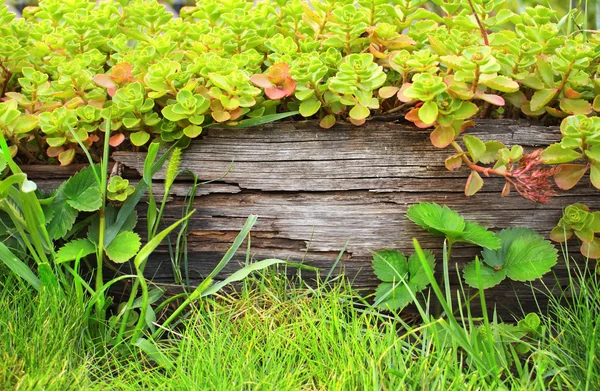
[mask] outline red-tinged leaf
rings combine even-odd
[[[545,109],[547,113],[556,118],[564,118],[568,116],[569,114],[561,110],[551,107],[546,106]]]
[[[115,133],[117,134],[112,135],[109,140],[109,144],[113,147],[117,147],[118,146],[122,143],[124,142],[125,138],[124,134],[120,133]]]
[[[522,103],[521,108],[522,112],[526,115],[530,117],[538,117],[541,115],[546,113],[546,110],[542,107],[536,110],[532,110],[530,101],[526,100],[525,99]]]
[[[587,100],[581,99],[572,99],[560,98],[560,107],[564,112],[575,115],[587,115],[591,113],[593,109],[591,104]]]
[[[62,152],[58,155],[58,159],[59,161],[61,166],[65,166],[70,164],[72,161],[75,155],[75,150],[72,148]]]
[[[99,137],[95,134],[90,134],[88,137],[88,141],[92,142],[91,143],[99,141]]]
[[[108,88],[107,91],[108,95],[112,98],[116,93],[118,89],[119,88],[113,87],[115,88]]]
[[[557,242],[562,243],[569,239],[573,236],[574,231],[571,229],[566,229],[562,227],[558,226],[556,226],[551,230],[550,237],[551,240]]]
[[[497,106],[502,106],[506,105],[504,100],[501,96],[494,94],[487,94],[477,91],[474,96],[474,99],[479,99],[487,102]]]
[[[219,111],[213,111],[211,114],[211,115],[215,121],[220,122],[225,122],[231,119],[231,116],[229,112],[227,111],[221,110]]]
[[[134,80],[133,73],[133,69],[132,65],[126,62],[115,64],[111,71],[111,79],[116,83],[120,85]]]
[[[558,166],[558,171],[554,174],[554,178],[557,185],[560,189],[564,190],[568,190],[574,187],[579,181],[583,176],[587,170],[587,166],[583,164],[562,164]]]
[[[265,91],[265,95],[272,100],[278,100],[283,98],[287,96],[285,91],[281,89],[275,88],[266,88]]]
[[[105,97],[100,99],[92,99],[87,101],[87,104],[95,108],[102,109],[104,106],[104,104],[106,101]]]
[[[242,109],[238,107],[237,109],[230,111],[229,112],[230,116],[230,120],[233,120],[231,121],[238,119],[243,113]]]
[[[381,87],[378,92],[379,96],[383,99],[387,99],[390,98],[398,93],[399,89],[398,87],[392,86],[384,86],[386,87]]]
[[[455,138],[455,133],[454,128],[441,126],[437,126],[434,131],[430,133],[430,138],[433,145],[439,148],[444,148],[448,146]]]
[[[260,74],[256,74],[252,76],[251,75],[250,81],[255,85],[264,89],[273,87],[273,85],[267,76],[268,75]]]
[[[397,99],[402,102],[405,103],[410,102],[412,99],[405,96],[404,93],[406,90],[412,86],[412,83],[406,83],[404,84],[403,84],[397,94]]]
[[[357,126],[363,125],[366,122],[366,118],[360,119],[354,119],[350,117],[348,118],[351,123]]]
[[[506,181],[501,194],[501,197],[505,197],[509,195],[511,190],[511,186],[510,182]]]
[[[462,123],[460,129],[460,133],[462,133],[467,129],[475,126],[475,122],[470,120]]]
[[[47,148],[46,152],[49,157],[56,157],[65,150],[64,149],[62,146],[58,146],[60,147],[51,147]]]
[[[475,194],[482,188],[483,184],[483,180],[479,174],[475,171],[471,171],[471,173],[467,180],[467,182],[465,188],[465,195],[470,196],[474,195]]]
[[[556,95],[559,89],[556,88],[549,89],[544,89],[536,91],[532,97],[530,103],[530,109],[534,112],[542,108],[548,104]]]
[[[289,74],[290,68],[288,64],[283,62],[281,62],[273,65],[268,71],[267,77],[270,82],[276,85],[279,85],[285,82],[286,79],[289,78]]]
[[[428,128],[432,126],[422,122],[419,118],[418,113],[419,108],[414,108],[408,112],[405,116],[405,119],[409,121],[414,123],[414,125],[420,128]]]
[[[580,250],[583,255],[589,258],[596,259],[600,258],[600,238],[596,237],[592,242],[588,243],[582,242],[582,244]]]
[[[445,159],[445,167],[450,171],[452,171],[461,167],[462,163],[462,157],[463,153],[460,153],[453,155]]]
[[[331,128],[336,122],[336,120],[335,116],[331,115],[327,115],[321,119],[320,123],[320,127],[327,129]]]
[[[94,76],[92,80],[98,85],[104,88],[111,89],[113,89],[117,87],[115,83],[111,78],[109,75],[103,74],[99,74]]]
[[[578,92],[571,88],[567,88],[565,89],[564,90],[564,96],[568,99],[579,99],[582,97],[581,93]]]
[[[291,77],[287,77],[289,78],[286,78],[283,84],[282,88],[283,92],[284,90],[285,96],[291,96],[294,92],[296,88],[296,83]]]
[[[370,44],[369,48],[369,52],[375,57],[380,59],[384,59],[388,57],[390,55],[381,52],[372,44]]]

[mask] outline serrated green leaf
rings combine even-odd
[[[527,281],[540,278],[556,264],[558,256],[558,252],[552,244],[534,231],[526,228],[510,228],[501,231],[495,235],[501,240],[501,247],[496,250],[485,249],[482,253],[483,261],[489,266],[496,269],[505,269],[508,277],[517,281]]]
[[[530,109],[534,112],[542,108],[548,104],[552,100],[558,91],[555,87],[551,89],[542,89],[535,92],[531,99],[530,104]]]
[[[97,182],[96,175],[94,170],[99,170],[99,166],[95,165],[83,169],[68,180],[64,185],[64,187],[59,188],[59,193],[63,194],[68,204],[75,209],[88,212],[97,210],[101,207],[102,203],[101,193]]]
[[[508,93],[515,92],[519,90],[519,84],[513,80],[505,76],[496,76],[492,78],[484,81],[482,84],[495,90]]]
[[[556,143],[547,147],[542,153],[541,157],[544,163],[549,164],[555,164],[568,163],[578,159],[582,156],[579,153],[572,149],[564,148],[560,143]]]
[[[109,259],[116,263],[124,263],[135,256],[140,248],[141,242],[139,235],[131,231],[121,231],[105,249],[105,251]]]
[[[79,211],[90,212],[96,211],[100,208],[102,201],[102,196],[98,186],[94,186],[87,189],[78,195],[76,199],[67,199],[68,204],[75,209]]]
[[[590,114],[593,110],[592,106],[587,100],[581,99],[574,99],[560,98],[560,106],[561,110],[567,113],[574,115],[586,115]]]
[[[412,254],[408,260],[408,267],[410,282],[416,291],[420,291],[424,289],[430,283],[422,263],[419,258],[416,253]],[[435,262],[435,258],[433,252],[427,250],[423,251],[427,262],[432,270],[434,270]]]
[[[484,265],[480,265],[480,276],[477,275],[475,261],[472,261],[463,268],[463,277],[468,285],[474,288],[479,288],[479,281],[481,278],[482,289],[487,289],[497,285],[506,277],[506,270],[504,269],[496,270],[491,267]]]
[[[468,134],[463,137],[463,141],[465,144],[474,163],[477,163],[486,152],[486,144],[478,138],[474,136]]]
[[[463,234],[460,239],[461,241],[477,245],[484,248],[491,249],[496,249],[500,248],[500,239],[498,239],[494,233],[481,226],[476,223],[471,222],[467,221],[465,224],[465,228]]]
[[[446,206],[441,206],[434,203],[419,203],[408,208],[406,215],[413,222],[437,236],[444,236],[452,238],[457,238],[462,234],[465,227],[465,222],[462,216],[457,213]]]
[[[55,240],[62,238],[66,235],[69,229],[72,228],[78,214],[77,210],[70,206],[64,193],[64,182],[58,189],[55,197],[49,206],[49,207],[53,212],[52,218],[48,227],[48,232],[51,238]]]
[[[382,282],[397,282],[404,278],[407,278],[409,270],[406,257],[398,251],[394,250],[382,250],[374,253],[372,263],[373,271]]]
[[[55,262],[60,263],[75,260],[86,256],[92,254],[96,252],[96,246],[92,242],[87,239],[78,239],[69,242],[59,249],[56,255]]]

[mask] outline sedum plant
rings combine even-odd
[[[19,21],[0,5],[0,100],[0,127],[14,156],[22,163],[56,162],[64,165],[85,160],[80,141],[98,161],[107,129],[111,128],[110,144],[112,148],[144,150],[156,139],[185,146],[208,126],[249,126],[291,116],[317,120],[324,129],[344,120],[360,126],[373,117],[395,119],[399,116],[428,131],[432,144],[451,151],[445,165],[450,171],[465,167],[470,171],[464,194],[474,195],[483,187],[485,176],[501,176],[507,181],[502,196],[514,191],[532,201],[545,203],[554,195],[552,176],[560,189],[571,189],[587,171],[595,188],[600,186],[600,170],[595,143],[594,117],[600,110],[600,33],[575,29],[569,19],[558,19],[554,10],[539,5],[515,14],[498,0],[370,1],[356,0],[230,1],[204,0],[183,9],[177,19],[155,0],[76,2],[45,0],[36,7],[28,7]],[[528,117],[562,125],[563,140],[542,153],[471,136],[467,133],[476,118]]]
[[[566,207],[563,214],[556,227],[553,228],[550,236],[551,240],[562,243],[571,238],[574,234],[581,242],[580,253],[586,257],[596,259],[600,258],[600,238],[595,235],[600,232],[600,212],[591,212],[589,208],[585,205],[580,203],[576,203]]]

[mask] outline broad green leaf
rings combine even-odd
[[[300,105],[299,110],[300,114],[304,117],[310,117],[317,113],[321,107],[321,103],[318,99],[314,98],[315,99],[308,99],[303,101]]]
[[[327,129],[331,128],[336,122],[336,120],[335,116],[331,115],[327,115],[321,119],[320,124],[319,124],[321,128]]]
[[[148,357],[158,365],[164,368],[170,369],[174,367],[173,360],[168,357],[165,353],[158,348],[155,342],[148,340],[144,338],[140,338],[133,343],[141,349]]]
[[[462,163],[462,153],[458,154],[456,154],[449,157],[445,159],[445,167],[450,171],[452,171],[461,167]]]
[[[551,64],[544,58],[538,57],[537,61],[537,65],[539,72],[541,78],[547,87],[554,87],[556,83],[555,84],[554,77],[554,71]]]
[[[408,271],[403,278],[397,278],[389,282],[382,282],[376,289],[375,303],[378,307],[390,310],[394,310],[401,309],[412,302],[414,295],[426,288],[429,283],[429,279],[421,261],[417,255],[413,253],[408,262]],[[434,255],[429,251],[424,251],[426,261],[433,270],[434,265]]]
[[[39,123],[38,117],[34,115],[21,115],[18,119],[14,124],[13,132],[17,134],[27,133],[36,128]]]
[[[565,148],[559,143],[555,143],[546,148],[543,152],[541,156],[544,163],[549,164],[553,164],[568,163],[581,158],[581,154],[571,149]]]
[[[484,183],[482,178],[481,177],[477,172],[473,170],[469,176],[466,183],[465,190],[465,195],[467,196],[471,196],[475,194],[482,188]]]
[[[506,277],[506,270],[504,269],[496,270],[491,267],[484,265],[480,265],[480,274],[477,276],[475,261],[472,261],[463,268],[463,277],[468,285],[474,288],[479,288],[479,279],[481,279],[482,289],[487,289],[497,285]]]
[[[590,167],[590,179],[592,184],[595,188],[600,189],[600,163],[593,162]]]
[[[494,250],[485,249],[482,253],[483,261],[489,266],[497,270],[505,269],[507,276],[516,281],[527,281],[540,278],[552,268],[557,263],[558,253],[555,247],[548,241],[531,229],[523,228],[510,228],[501,231],[495,235],[501,240],[501,248]]]
[[[585,156],[596,163],[600,163],[600,144],[597,144],[592,146],[585,151]]]
[[[467,221],[465,224],[465,228],[461,237],[460,236],[460,241],[469,243],[477,245],[484,248],[492,249],[496,249],[500,247],[500,241],[493,232],[489,231],[484,227],[472,222]]]
[[[79,259],[96,252],[96,245],[87,239],[77,239],[67,243],[57,251],[56,255],[55,262],[60,263]]]
[[[465,228],[465,223],[464,218],[457,213],[446,206],[441,206],[434,203],[419,203],[408,208],[406,215],[413,222],[437,236],[445,236],[451,238],[458,238],[463,232]]]
[[[439,111],[437,104],[433,101],[427,101],[419,108],[418,113],[419,119],[426,124],[430,125],[434,123],[437,119]]]
[[[129,137],[132,144],[136,146],[142,146],[146,144],[150,139],[150,134],[144,131],[140,131],[132,133],[131,133]]]
[[[542,108],[548,104],[555,96],[558,91],[555,87],[551,89],[544,89],[536,91],[532,97],[530,103],[530,109],[534,112]]]
[[[61,190],[70,206],[78,210],[83,211],[90,212],[98,210],[102,204],[102,199],[101,194],[94,170],[99,170],[99,165],[95,165],[83,169],[72,177],[65,183],[64,188],[59,188],[59,193]]]
[[[123,263],[134,257],[137,253],[141,245],[141,241],[139,235],[131,231],[122,231],[117,235],[105,249],[106,254],[114,263]]]
[[[465,144],[474,163],[477,163],[486,152],[486,144],[478,138],[474,136],[468,134],[463,137],[463,141]]]
[[[450,126],[444,126],[438,125],[430,135],[430,139],[433,145],[439,148],[444,148],[448,146],[455,139],[456,135],[454,129]]]
[[[72,227],[78,214],[77,210],[70,206],[63,191],[64,187],[64,183],[59,188],[55,197],[49,207],[53,212],[52,218],[48,227],[48,232],[51,238],[55,240],[63,238]]]
[[[396,250],[382,250],[374,253],[372,263],[373,271],[380,280],[384,282],[396,282],[408,276],[408,263],[406,258],[403,254]]]
[[[12,271],[18,276],[29,283],[34,289],[39,290],[41,285],[39,279],[27,265],[13,254],[12,252],[4,243],[0,242],[0,260]]]

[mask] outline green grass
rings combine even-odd
[[[42,302],[36,292],[0,268],[0,389],[35,390],[141,390],[477,390],[535,390],[586,389],[593,390],[600,380],[598,360],[591,360],[598,354],[600,302],[598,279],[586,280],[586,289],[578,290],[569,306],[558,306],[558,297],[552,307],[551,318],[543,319],[549,334],[533,344],[530,356],[521,358],[521,366],[494,378],[472,363],[453,340],[439,330],[440,322],[432,322],[411,328],[398,318],[391,318],[370,310],[349,286],[341,280],[313,289],[306,286],[296,287],[274,270],[249,278],[238,293],[200,302],[185,321],[167,335],[161,343],[162,351],[175,363],[172,370],[163,369],[145,360],[141,355],[125,356],[95,348],[86,337],[84,318],[72,299],[50,295]]]

